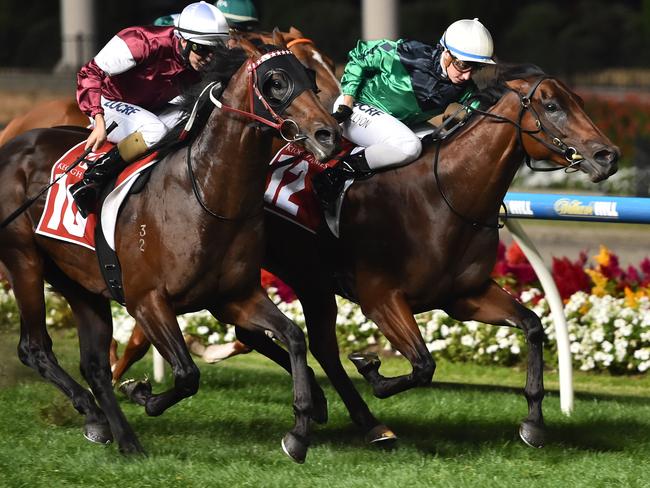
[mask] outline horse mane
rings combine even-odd
[[[190,86],[181,93],[181,100],[178,106],[182,111],[183,115],[177,124],[166,133],[157,144],[148,149],[147,153],[158,152],[160,159],[177,148],[190,142],[196,137],[212,112],[214,106],[210,101],[209,97],[204,95],[199,101],[200,94],[209,83],[220,82],[223,90],[248,57],[242,48],[228,48],[224,46],[216,46],[214,50],[213,59],[202,73],[201,81]],[[196,102],[198,101],[197,115],[190,132],[182,141],[180,137]]]
[[[479,90],[473,97],[481,102],[481,106],[488,107],[494,105],[497,101],[509,91],[509,89],[506,83],[511,80],[520,79],[538,78],[544,76],[548,76],[539,66],[528,63],[516,63],[500,62],[493,67],[488,67],[477,75],[475,80]]]

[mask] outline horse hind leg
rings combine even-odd
[[[114,385],[118,383],[127,370],[136,362],[143,358],[149,349],[151,344],[147,338],[142,328],[136,323],[122,356],[118,359],[115,352],[115,360],[112,360],[112,381]],[[114,340],[111,346],[113,347]],[[117,348],[115,343],[115,349]]]
[[[86,436],[97,442],[105,443],[111,440],[110,433],[104,428],[98,427],[107,425],[107,419],[95,402],[92,394],[73,379],[59,364],[52,350],[52,340],[46,330],[43,270],[43,263],[35,252],[22,251],[1,256],[3,263],[12,263],[6,266],[10,276],[15,298],[21,315],[20,338],[18,348],[18,355],[21,362],[35,370],[45,379],[52,383],[70,399],[74,408],[85,417],[86,426],[99,426],[85,431]]]
[[[264,292],[259,287],[247,300],[230,303],[211,311],[215,317],[227,323],[232,323],[245,329],[260,332],[269,331],[281,342],[286,345],[290,359],[293,384],[293,402],[295,421],[293,429],[285,435],[282,441],[282,447],[284,451],[290,458],[299,463],[304,463],[309,445],[309,423],[313,405],[308,368],[306,358],[306,343],[303,331],[281,313]]]
[[[81,373],[88,383],[107,418],[107,423],[110,427],[109,434],[113,434],[122,453],[144,453],[143,449],[119,406],[112,387],[110,362],[108,354],[112,336],[112,319],[109,301],[101,296],[90,293],[69,280],[63,287],[61,283],[57,287],[69,302],[77,324],[79,338],[81,369]],[[104,435],[105,424],[86,422],[86,438],[94,441]]]
[[[473,320],[497,325],[514,326],[522,329],[528,344],[527,379],[524,391],[528,406],[528,417],[520,424],[519,435],[527,445],[537,448],[543,447],[545,435],[542,407],[542,401],[544,396],[543,375],[543,328],[539,317],[518,302],[508,293],[491,280],[484,291],[471,296],[458,299],[445,308],[449,315],[459,320]]]
[[[403,294],[400,290],[374,290],[369,286],[360,286],[360,303],[366,316],[375,322],[380,330],[394,347],[409,361],[412,367],[412,373],[395,377],[386,377],[380,374],[379,369],[381,362],[376,354],[353,353],[349,357],[359,372],[372,385],[375,396],[379,398],[385,398],[412,388],[431,384],[436,365],[422,338],[418,325],[413,316],[412,311]]]

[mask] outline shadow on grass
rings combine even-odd
[[[197,417],[180,413],[164,417],[168,423],[162,430],[160,422],[134,418],[136,431],[148,437],[153,444],[164,443],[168,435],[197,437],[207,442],[216,437],[227,444],[240,444],[246,440],[274,444],[292,427],[290,379],[278,371],[255,370],[254,375],[244,374],[236,368],[224,369],[218,374],[210,372],[203,377],[202,388],[217,396],[215,403],[221,398],[235,398],[239,401],[254,394],[256,404],[248,403],[249,411],[239,415],[223,410],[223,406],[215,405],[214,416],[204,415]],[[384,411],[380,418],[395,431],[400,438],[399,445],[426,455],[449,457],[484,454],[486,448],[502,449],[509,444],[524,446],[518,435],[519,419],[504,419],[502,414],[495,412],[494,419],[484,418],[490,413],[477,417],[474,411],[462,412],[443,411],[418,417],[418,411],[410,409],[391,414]],[[632,449],[646,443],[647,423],[627,418],[599,419],[580,419],[576,417],[547,425],[547,448],[544,452],[571,449],[590,452],[617,452]],[[376,449],[365,442],[361,431],[354,426],[345,414],[337,414],[329,425],[314,427],[312,437],[314,445],[328,445],[335,448]],[[433,388],[452,391],[522,394],[521,389],[489,385],[472,385],[448,383],[436,383]],[[370,388],[361,380],[354,380],[355,384],[366,397]],[[606,399],[628,401],[627,397],[605,395]],[[589,395],[584,398],[604,399],[602,395]],[[631,396],[631,404],[636,404],[639,399]],[[325,391],[330,397],[335,393],[329,388]],[[263,388],[259,395],[255,393],[257,387]]]
[[[524,387],[514,387],[499,385],[447,382],[435,382],[429,388],[440,390],[457,391],[465,391],[486,392],[511,393],[519,395],[523,395],[524,391]],[[575,392],[574,395],[576,399],[587,401],[614,401],[623,403],[636,404],[645,406],[650,403],[650,394],[646,396],[628,395],[601,393],[581,392]],[[546,394],[551,393],[559,395],[559,390],[555,389],[545,388]]]

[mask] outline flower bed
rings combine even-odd
[[[620,268],[616,255],[601,246],[601,252],[590,261],[583,252],[574,262],[565,257],[553,259],[552,272],[564,302],[574,367],[586,371],[608,371],[614,373],[643,373],[650,369],[650,259],[646,258],[636,267]],[[459,322],[437,310],[417,315],[416,319],[428,348],[436,358],[443,358],[453,361],[472,361],[481,364],[510,365],[523,362],[526,356],[526,344],[522,333],[516,329],[471,322]],[[532,268],[517,245],[513,244],[508,250],[501,244],[493,277],[505,288],[540,317],[545,331],[545,358],[548,365],[557,364],[555,333],[548,306]],[[369,349],[396,353],[374,324],[362,314],[359,307],[338,296],[337,334],[341,350],[345,352]],[[225,343],[235,340],[233,327],[218,323],[207,311],[179,316],[179,322],[184,332],[200,337],[206,344]],[[289,287],[272,275],[263,272],[263,282],[273,300],[286,315],[304,329],[305,325],[301,307]],[[48,325],[71,323],[70,313],[64,301],[55,294],[48,292]],[[134,323],[123,307],[113,304],[114,335],[119,342],[127,342]],[[0,326],[19,323],[18,313],[10,290],[0,291]]]

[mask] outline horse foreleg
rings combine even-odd
[[[295,418],[295,423],[293,429],[285,435],[282,441],[282,445],[284,452],[297,462],[302,463],[305,459],[309,443],[309,429],[310,415],[313,407],[309,373],[306,360],[306,343],[303,331],[281,313],[264,292],[259,287],[248,299],[236,302],[232,302],[211,311],[217,318],[227,323],[231,323],[248,330],[260,332],[270,331],[272,335],[286,346],[289,354],[293,383],[293,403]]]
[[[524,442],[533,447],[543,447],[544,441],[544,426],[542,410],[542,401],[544,396],[543,377],[543,352],[542,348],[543,328],[539,317],[518,302],[508,293],[491,280],[486,289],[479,293],[456,300],[444,309],[452,316],[459,320],[473,320],[498,325],[518,327],[522,330],[527,341],[529,349],[528,354],[527,377],[524,391],[528,405],[528,416],[522,423],[519,430],[519,434]]]
[[[150,416],[157,416],[184,398],[194,395],[198,391],[200,373],[198,368],[192,360],[184,340],[174,312],[168,301],[158,293],[154,291],[149,293],[136,303],[131,312],[151,342],[170,365],[174,376],[174,387],[160,394],[152,394],[150,385],[146,384],[144,388],[125,390],[137,396],[131,396],[134,401],[145,406],[146,413]]]
[[[140,326],[136,323],[123,353],[121,357],[112,363],[112,381],[114,385],[119,381],[127,370],[136,362],[143,358],[149,349],[151,344]]]
[[[107,419],[95,402],[93,395],[72,378],[59,364],[52,350],[52,341],[46,329],[43,271],[42,261],[36,252],[30,252],[28,248],[23,251],[2,256],[2,261],[7,264],[16,301],[21,317],[20,338],[18,348],[18,355],[21,362],[35,370],[44,378],[53,384],[70,399],[74,408],[85,417],[86,425],[107,425]],[[103,442],[110,441],[110,437],[104,435],[97,440]]]
[[[412,373],[395,377],[385,377],[379,373],[380,361],[377,355],[355,354],[349,356],[359,371],[372,386],[376,397],[385,398],[417,386],[425,386],[431,383],[436,365],[423,340],[418,325],[413,316],[412,311],[401,291],[396,289],[379,290],[365,284],[358,287],[360,303],[366,316],[375,322],[381,331],[389,341],[404,357],[408,359],[412,367]]]
[[[353,384],[341,363],[335,329],[336,325],[337,307],[333,291],[313,290],[313,283],[311,292],[303,291],[301,287],[292,282],[302,305],[308,332],[310,350],[321,366],[344,403],[353,422],[359,426],[366,435],[367,441],[371,443],[393,441],[398,439],[391,430],[377,420]]]
[[[292,374],[290,357],[286,350],[279,346],[265,334],[241,328],[236,326],[236,334],[238,339],[245,345],[272,360],[290,374]],[[308,366],[312,397],[314,405],[311,414],[311,418],[316,422],[322,424],[327,422],[328,417],[327,404],[327,400],[322,389],[316,380],[313,370]]]

